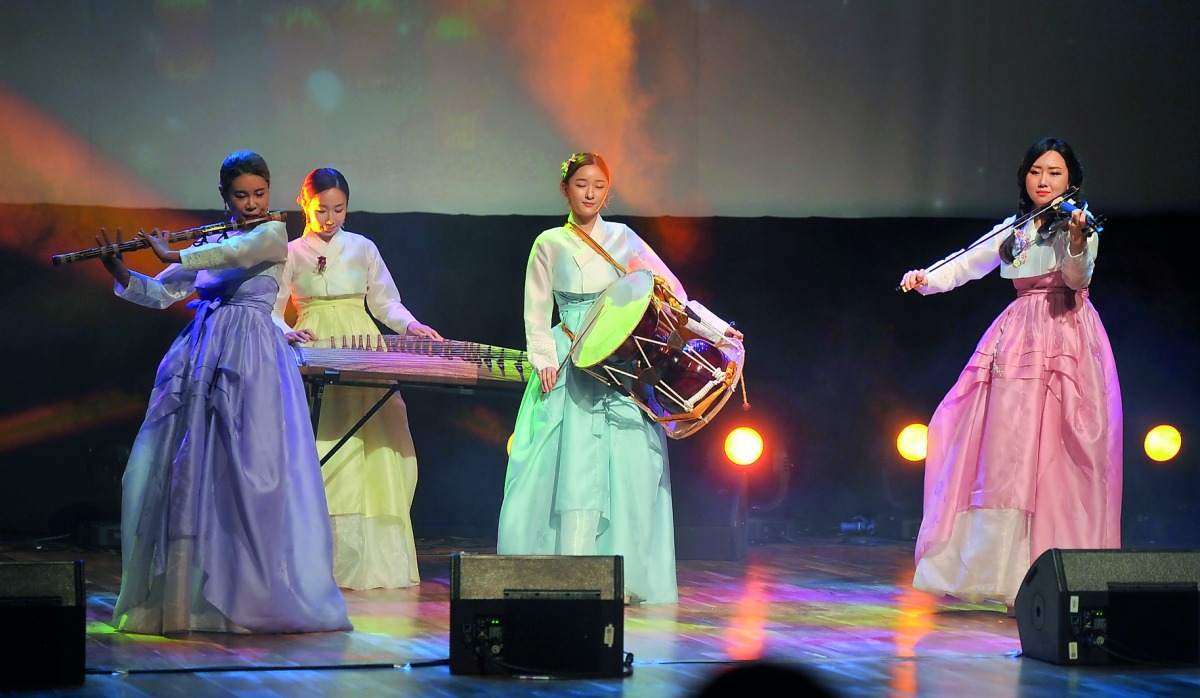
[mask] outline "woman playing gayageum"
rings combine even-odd
[[[396,392],[336,450],[332,450],[374,406],[385,391],[371,388],[328,386],[322,404],[316,444],[321,455],[331,454],[322,467],[334,537],[334,575],[340,587],[358,589],[407,587],[420,583],[410,512],[417,482],[417,461],[408,423],[407,405]],[[417,320],[401,301],[397,287],[374,242],[364,236],[344,229],[351,190],[344,175],[333,168],[319,168],[308,173],[298,198],[307,224],[303,235],[289,244],[282,288],[274,306],[277,320],[288,332],[289,339],[300,342],[377,336],[376,320],[397,333],[442,340],[440,333]],[[289,299],[296,310],[295,332],[285,324],[282,317]]]

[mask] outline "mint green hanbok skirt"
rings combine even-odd
[[[517,416],[498,527],[497,553],[504,555],[554,555],[562,552],[559,540],[560,512],[571,510],[600,511],[595,555],[622,555],[626,596],[640,603],[677,603],[673,514],[666,434],[634,401],[567,362],[551,392],[543,397],[539,377],[535,374],[527,386]],[[563,324],[553,328],[558,357],[567,357],[571,343],[562,325],[573,333],[597,295],[554,292]]]

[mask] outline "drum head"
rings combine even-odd
[[[584,368],[600,363],[614,353],[629,337],[644,315],[652,299],[654,286],[653,274],[649,270],[639,269],[630,272],[613,283],[597,297],[581,322],[578,331],[582,333],[572,350],[571,359],[576,366]]]

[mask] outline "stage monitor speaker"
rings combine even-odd
[[[521,556],[456,553],[451,556],[451,591],[449,632],[450,674],[500,674],[565,678],[625,676],[626,672],[623,644],[624,589],[622,556]]]
[[[83,560],[56,562],[0,562],[0,624],[4,629],[0,636],[0,690],[77,685],[84,683],[86,607],[84,600]]]
[[[748,493],[745,479],[728,473],[703,471],[674,477],[672,481],[672,492],[675,532],[675,553],[678,560],[716,560],[737,561],[746,557],[748,550]],[[679,472],[686,472],[682,467]]]
[[[1081,550],[1051,549],[1040,555],[1027,572],[1016,597],[1015,611],[1023,656],[1057,664],[1074,665],[1129,663],[1188,665],[1200,663],[1200,551]]]

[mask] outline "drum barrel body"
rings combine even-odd
[[[723,405],[740,378],[743,353],[739,342],[732,339],[731,354],[715,344],[687,329],[688,317],[673,298],[647,270],[636,270],[619,279],[598,296],[580,323],[579,336],[574,339],[570,358],[577,367],[631,398],[652,418],[663,426],[671,438],[683,438],[701,428]]]

